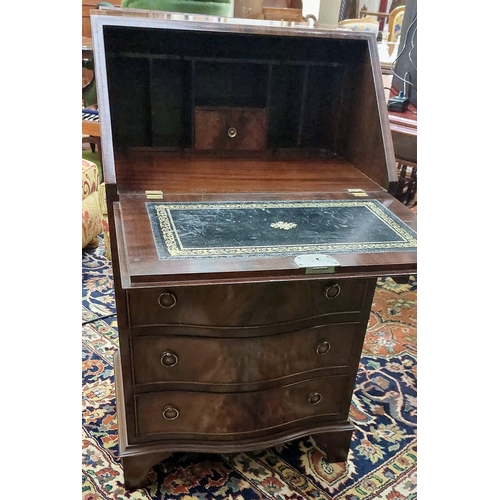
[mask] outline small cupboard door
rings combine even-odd
[[[267,126],[267,111],[262,108],[195,108],[195,149],[200,150],[264,150],[266,146]]]

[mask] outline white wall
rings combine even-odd
[[[363,6],[367,6],[366,7],[369,12],[379,12],[380,0],[360,0],[359,7],[360,5],[360,10]]]
[[[319,9],[318,22],[320,26],[329,27],[337,27],[341,0],[321,0],[320,2]],[[305,0],[303,0],[304,4]]]
[[[305,17],[309,14],[310,14],[314,15],[317,20],[319,15],[320,1],[322,0],[302,0],[303,9],[302,10],[303,16]]]

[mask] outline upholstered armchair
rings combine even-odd
[[[82,248],[86,247],[90,244],[97,245],[96,237],[102,232],[102,225],[98,191],[99,181],[99,172],[96,164],[88,160],[82,159]]]
[[[104,182],[98,186],[99,207],[101,219],[103,237],[104,241],[105,254],[108,260],[111,260],[110,237],[109,232],[109,228],[107,206],[106,201],[105,186]]]
[[[94,246],[98,245],[98,236],[102,235],[104,240],[105,254],[108,259],[111,260],[111,255],[109,237],[109,230],[105,190],[105,184],[99,181],[99,172],[96,164],[88,160],[82,159],[82,248]]]

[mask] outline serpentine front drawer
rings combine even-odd
[[[131,339],[134,381],[136,385],[161,382],[171,382],[207,384],[236,384],[240,385],[279,380],[295,375],[312,376],[318,371],[334,367],[348,369],[352,354],[357,332],[361,327],[358,323],[326,325],[292,333],[258,337],[226,338],[209,338],[178,335],[152,336],[138,336]],[[360,335],[365,331],[361,328]]]
[[[341,312],[359,312],[362,307],[368,280],[362,279],[345,279],[343,280],[317,280],[238,284],[186,286],[127,290],[127,298],[130,327],[173,325],[224,327],[244,327],[249,328],[267,325],[289,324],[293,332],[293,322]]]
[[[138,437],[156,439],[163,435],[168,439],[187,438],[202,436],[206,439],[229,439],[237,437],[257,437],[278,432],[302,425],[315,418],[327,417],[329,421],[340,419],[345,391],[348,376],[340,375],[313,379],[282,387],[252,392],[230,393],[170,391],[139,394],[135,396]]]

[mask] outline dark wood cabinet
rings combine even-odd
[[[346,460],[353,428],[348,419],[349,409],[377,277],[416,274],[416,215],[392,196],[397,176],[375,40],[370,34],[317,29],[263,21],[245,24],[240,20],[219,21],[205,17],[116,10],[95,12],[92,17],[104,170],[108,207],[120,349],[114,357],[120,452],[127,489],[144,485],[149,468],[176,451],[231,452],[258,449],[310,435],[326,449],[330,461]]]

